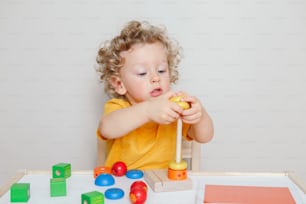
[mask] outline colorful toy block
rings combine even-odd
[[[85,193],[81,195],[82,203],[83,204],[104,204],[104,197],[103,193],[96,191],[90,191],[92,192]]]
[[[50,181],[50,193],[51,197],[64,196],[66,196],[67,192],[66,187],[66,179],[64,178],[51,178]]]
[[[71,164],[67,163],[59,163],[57,164],[52,166],[52,172],[53,178],[67,178],[71,176]]]
[[[168,178],[171,180],[183,180],[187,179],[187,162],[183,160],[179,161],[181,162],[172,161],[169,163],[168,172]]]
[[[168,173],[167,169],[155,169],[151,170],[148,170],[144,171],[144,178],[148,184],[154,192],[170,192],[174,191],[191,190],[193,185],[192,186],[192,181],[191,179],[187,177],[186,179],[182,180],[172,180],[168,178]]]
[[[28,202],[28,201],[30,197],[30,184],[28,183],[16,183],[12,185],[10,189],[10,198],[11,202]]]
[[[95,166],[94,173],[94,178],[95,178],[101,174],[103,173],[112,174],[112,171],[110,167],[104,166],[97,166],[96,168]]]

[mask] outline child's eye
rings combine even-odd
[[[163,64],[161,64],[158,68],[158,70],[157,68],[158,73],[162,74],[168,72],[168,66]]]
[[[145,76],[146,74],[146,72],[142,72],[137,74],[139,76]]]

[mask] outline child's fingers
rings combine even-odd
[[[174,92],[170,90],[171,91],[169,91],[164,94],[163,93],[163,98],[169,99],[177,94],[174,93],[176,92]]]
[[[191,103],[196,103],[197,102],[197,98],[196,98],[193,96],[185,95],[183,98],[184,101]]]

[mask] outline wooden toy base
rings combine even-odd
[[[168,174],[167,169],[157,169],[155,170],[145,170],[144,173],[144,178],[148,184],[154,192],[167,192],[174,191],[191,190],[192,188],[192,181],[191,179],[187,177],[187,179],[183,180],[171,180],[168,178]]]

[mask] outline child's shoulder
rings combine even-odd
[[[108,115],[107,114],[116,110],[117,110],[125,108],[130,107],[130,106],[129,102],[123,99],[114,98],[109,100],[104,104],[104,115]]]
[[[110,105],[111,106],[116,105],[114,106],[129,107],[130,105],[130,103],[126,100],[117,98],[113,98],[109,100],[105,103],[106,106]]]

